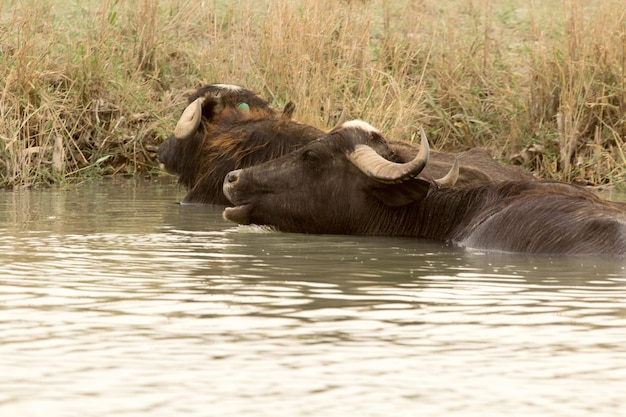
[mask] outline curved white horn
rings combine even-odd
[[[422,140],[420,151],[414,159],[405,163],[395,163],[387,160],[381,156],[372,148],[366,145],[360,144],[355,146],[355,148],[347,157],[355,166],[369,177],[383,183],[398,183],[410,178],[417,176],[425,167],[429,157],[429,143],[422,128],[421,133]]]
[[[451,168],[447,174],[443,177],[439,179],[435,179],[434,182],[440,187],[450,187],[454,186],[459,176],[459,167],[457,158],[455,156],[454,162]]]
[[[202,104],[206,98],[203,97],[199,97],[190,104],[187,107],[183,112],[175,128],[174,133],[175,136],[180,139],[186,139],[197,129],[200,123],[202,114]]]
[[[346,109],[344,108],[343,108],[341,113],[337,120],[337,121],[333,129],[336,129],[340,127],[346,122],[348,117],[348,113]]]

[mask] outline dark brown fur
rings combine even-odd
[[[370,132],[361,131],[358,135],[339,130],[285,157],[230,174],[226,178],[224,190],[236,207],[225,211],[225,218],[236,222],[269,225],[289,232],[405,236],[442,240],[468,248],[554,255],[592,255],[626,257],[626,204],[604,201],[588,190],[567,183],[520,180],[516,181],[492,182],[440,189],[419,178],[396,184],[382,184],[366,176],[345,158],[357,143],[371,143]],[[375,148],[381,155],[390,151],[379,142]],[[404,206],[396,207],[400,198],[405,198]]]
[[[270,120],[252,120],[231,125],[222,123],[218,125],[207,124],[198,134],[205,138],[199,148],[198,154],[202,157],[195,159],[196,169],[190,176],[183,172],[178,181],[190,189],[182,202],[190,204],[229,204],[222,191],[223,178],[232,169],[252,166],[260,162],[268,161],[289,153],[316,138],[321,134],[315,128],[292,121]]]

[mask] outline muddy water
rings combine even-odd
[[[402,239],[282,234],[255,227],[239,227],[221,219],[221,208],[185,207],[175,204],[184,193],[169,181],[116,180],[52,189],[0,193],[0,415],[5,416],[396,416],[614,416],[626,414],[626,262],[589,259],[556,259],[470,252],[431,242]]]

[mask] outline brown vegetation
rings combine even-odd
[[[106,0],[102,2],[36,1],[9,0],[0,4],[0,185],[7,187],[64,181],[89,175],[154,172],[156,147],[171,133],[185,104],[184,93],[208,82],[237,83],[257,91],[279,107],[289,100],[297,102],[296,118],[324,128],[341,108],[381,129],[391,139],[413,140],[412,134],[423,125],[434,147],[454,152],[476,146],[488,148],[502,163],[519,163],[537,175],[586,183],[624,185],[626,174],[626,0],[564,0],[560,1],[468,0],[441,2],[433,0],[309,1],[276,0],[229,2],[215,0],[211,2]]]

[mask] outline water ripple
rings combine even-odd
[[[402,239],[282,234],[265,228],[232,226],[221,218],[221,209],[172,205],[175,185],[124,182],[87,185],[72,191],[46,190],[4,195],[0,212],[0,415],[127,416],[206,415],[207,410],[219,415],[326,416],[436,415],[457,416],[518,414],[583,416],[624,414],[623,382],[626,377],[626,277],[624,263],[469,253],[436,243]]]

